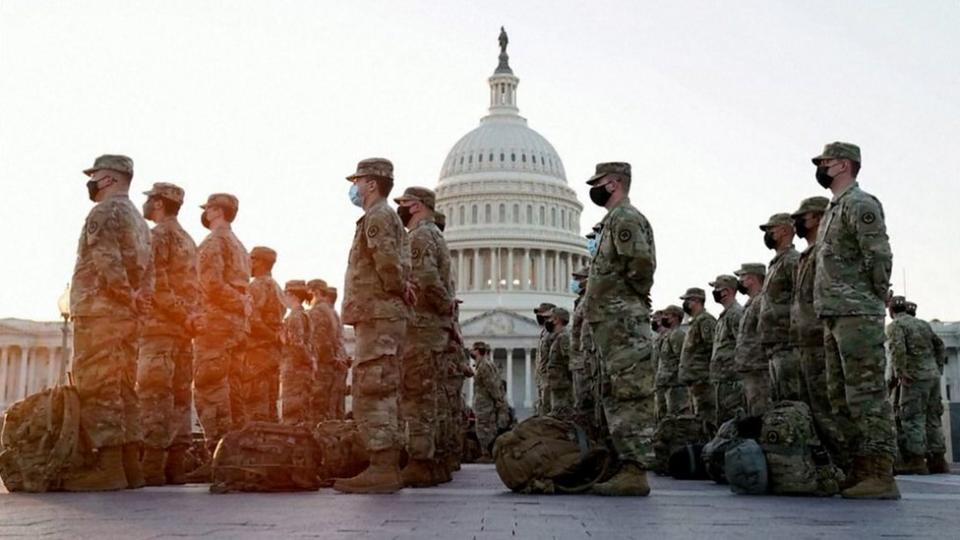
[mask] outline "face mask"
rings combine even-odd
[[[544,326],[545,320],[545,318],[544,317],[540,315],[536,315],[536,319],[539,326]]]
[[[685,300],[682,305],[682,310],[688,315],[692,314],[691,313],[691,308],[689,300]]]
[[[86,185],[88,192],[89,199],[94,202],[96,202],[96,197],[100,191],[99,184],[98,180],[89,180]]]
[[[746,286],[741,282],[738,281],[737,288],[737,292],[738,292],[745,295],[748,294],[748,290]]]
[[[830,167],[826,166],[818,166],[816,172],[816,180],[824,189],[828,189],[832,185],[834,178],[829,175],[828,171]]]
[[[722,291],[715,290],[713,291],[712,292],[713,298],[716,303],[721,303],[722,301]]]
[[[545,321],[544,325],[547,331],[549,332],[553,332],[555,327],[555,323],[552,321]]]
[[[608,192],[605,186],[595,186],[590,189],[589,194],[591,201],[598,206],[604,207],[612,196],[612,193]]]
[[[651,324],[652,329],[654,332],[658,332],[661,326],[660,322],[656,320],[653,320]]]
[[[362,208],[363,200],[361,195],[359,191],[359,187],[357,183],[353,183],[350,188],[349,193],[349,198],[351,203],[358,207]]]
[[[794,227],[798,238],[803,238],[805,239],[810,231],[807,228],[805,224],[805,220],[799,219],[794,222]]]
[[[671,321],[668,319],[662,319],[660,322],[660,326],[661,326],[666,329],[670,329],[672,325]]]
[[[569,286],[569,289],[571,293],[578,295],[582,292],[582,287],[580,281],[576,279],[571,279]]]
[[[211,224],[209,219],[207,216],[206,210],[204,210],[204,211],[201,215],[201,222],[204,228],[209,229],[210,229]]]
[[[765,246],[769,249],[774,249],[776,246],[776,242],[773,235],[773,231],[766,231],[763,239]]]
[[[412,218],[412,214],[410,208],[405,206],[398,206],[397,211],[398,216],[399,216],[404,227],[407,227]]]
[[[587,249],[592,256],[596,256],[598,249],[598,243],[596,237],[587,239]]]

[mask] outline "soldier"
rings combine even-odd
[[[938,365],[941,373],[942,374],[946,360],[943,349],[944,345],[941,339],[934,331],[929,323],[922,319],[916,318],[917,308],[917,304],[908,300],[905,305],[906,313],[915,318],[919,323],[923,324],[926,328],[935,338],[934,343],[935,361]],[[930,445],[931,437],[928,436],[928,452],[926,459],[928,469],[931,474],[950,474],[950,467],[944,456],[945,449],[941,450],[937,445]],[[939,383],[934,390],[938,393],[935,401],[941,404],[941,412],[942,410],[942,395]],[[931,418],[935,418],[938,426],[941,421],[942,415],[942,414],[934,416],[931,412]],[[935,428],[942,433],[939,427]]]
[[[288,280],[284,286],[284,302],[289,310],[283,322],[282,347],[282,358],[280,368],[280,388],[281,416],[283,424],[298,425],[312,428],[317,420],[314,397],[317,366],[314,352],[311,348],[310,339],[311,328],[310,319],[302,304],[311,297],[304,280]]]
[[[912,315],[910,316],[916,317],[917,315],[917,304],[913,302],[907,300],[905,309],[907,314]]]
[[[476,430],[481,449],[481,456],[476,462],[481,463],[489,463],[493,461],[491,452],[497,433],[497,413],[506,407],[505,399],[501,389],[501,380],[500,373],[489,354],[491,350],[485,342],[475,342],[470,351],[475,363],[474,396],[473,410],[476,418]]]
[[[826,372],[823,328],[814,311],[813,300],[816,269],[816,256],[819,246],[816,240],[822,217],[830,202],[826,197],[810,197],[802,201],[799,209],[791,215],[797,235],[807,241],[807,247],[800,255],[796,270],[794,296],[790,314],[790,343],[797,348],[804,391],[802,398],[808,403],[818,435],[835,463],[844,470],[849,470],[850,460],[848,435],[851,430],[849,416],[843,394],[845,389],[835,386],[835,381],[843,379],[839,374]]]
[[[574,403],[572,376],[570,371],[571,341],[568,325],[570,316],[566,309],[557,307],[552,310],[551,319],[554,336],[547,359],[546,376],[551,412],[557,412],[564,410],[571,413]]]
[[[710,380],[715,393],[716,417],[713,421],[718,426],[737,415],[737,411],[744,408],[744,397],[740,379],[735,370],[734,360],[737,336],[743,314],[743,308],[736,299],[737,277],[730,275],[721,275],[708,284],[713,288],[712,295],[714,300],[724,308],[717,320],[710,362]]]
[[[592,261],[585,299],[587,306],[585,318],[590,325],[600,358],[600,386],[602,390],[602,404],[616,456],[624,464],[618,473],[607,481],[594,485],[591,492],[603,495],[628,495],[645,496],[649,494],[646,472],[653,463],[652,438],[655,427],[654,392],[654,366],[652,362],[652,343],[649,319],[650,293],[656,266],[655,244],[652,229],[646,218],[631,204],[628,196],[631,184],[631,172],[629,163],[599,163],[594,176],[587,181],[592,202],[607,209],[599,236],[597,252]]]
[[[142,487],[144,483],[139,457],[142,440],[136,392],[138,322],[153,309],[154,275],[149,228],[127,196],[133,175],[133,164],[131,158],[120,155],[103,155],[96,159],[93,166],[83,172],[91,179],[87,183],[89,199],[95,203],[87,217],[80,236],[70,292],[70,303],[74,326],[73,370],[80,401],[80,422],[95,452],[95,462],[72,471],[64,479],[62,486],[65,491],[102,491]]]
[[[586,306],[583,300],[586,290],[586,282],[589,275],[589,269],[585,267],[574,272],[572,290],[578,296],[575,302],[573,320],[571,324],[571,347],[570,368],[573,387],[574,407],[584,417],[591,420],[596,420],[597,414],[597,403],[596,370],[597,366],[596,349],[589,325],[583,320]]]
[[[705,309],[705,291],[700,288],[689,288],[680,298],[683,302],[683,310],[690,318],[683,345],[679,368],[679,381],[687,385],[693,412],[701,421],[715,428],[716,411],[715,392],[710,380],[710,361],[713,347],[716,324],[716,318]]]
[[[890,302],[890,314],[893,320],[886,328],[887,347],[890,353],[893,375],[899,386],[901,419],[904,445],[903,465],[898,474],[921,474],[950,472],[944,458],[945,446],[941,423],[943,408],[940,392],[940,382],[945,358],[943,341],[923,322],[906,313],[906,298],[896,295]]]
[[[327,300],[328,285],[323,279],[313,279],[306,283],[309,295],[310,309],[306,312],[310,321],[308,339],[310,350],[317,364],[310,408],[314,420],[319,421],[338,419],[336,400],[338,393],[338,379],[341,370],[339,366],[338,333],[336,312]]]
[[[738,334],[734,358],[735,369],[740,375],[744,393],[747,414],[753,416],[761,416],[770,406],[770,379],[769,364],[760,341],[758,329],[760,302],[760,297],[766,272],[765,264],[759,263],[745,263],[734,273],[738,278],[738,292],[748,295],[748,299],[745,303]]]
[[[679,306],[669,305],[661,312],[660,325],[662,333],[657,343],[657,356],[656,387],[664,396],[663,402],[664,406],[661,416],[689,414],[691,410],[689,394],[686,385],[679,383],[679,367],[686,331],[682,326],[683,311]]]
[[[547,358],[552,343],[553,333],[547,329],[546,324],[555,305],[551,303],[544,302],[534,309],[535,318],[541,329],[538,348],[535,370],[535,380],[537,392],[535,407],[535,415],[542,415],[550,411],[548,401],[549,397],[546,393],[545,371]]]
[[[449,412],[450,422],[450,431],[448,435],[446,457],[448,464],[448,470],[452,472],[460,469],[460,463],[464,445],[464,436],[467,426],[467,405],[462,391],[465,379],[474,377],[474,372],[470,364],[470,352],[464,347],[459,322],[459,312],[458,305],[463,301],[455,298],[455,307],[449,323],[445,327],[448,334],[447,348],[445,352],[445,369],[446,376],[444,384],[447,400],[451,407]]]
[[[445,329],[453,310],[454,297],[449,282],[451,276],[449,251],[441,233],[433,219],[435,195],[432,190],[421,187],[411,187],[394,200],[398,205],[397,212],[409,235],[412,268],[411,277],[416,288],[418,301],[414,306],[401,361],[402,382],[400,396],[401,421],[408,436],[407,445],[408,463],[401,473],[404,485],[411,487],[429,487],[446,479],[446,459],[435,445],[439,423],[438,412],[439,388],[438,373],[443,363],[443,354],[447,346],[447,333]]]
[[[334,412],[334,418],[342,420],[345,416],[345,402],[347,387],[347,379],[350,368],[350,358],[345,348],[343,326],[341,319],[335,308],[338,295],[337,287],[328,287],[324,297],[330,309],[335,331],[334,345],[336,362],[335,377],[331,397],[332,403],[331,407]]]
[[[253,309],[250,318],[250,335],[245,353],[241,375],[242,383],[242,424],[251,421],[277,422],[278,418],[277,405],[279,390],[279,375],[283,321],[287,309],[283,297],[283,293],[271,274],[277,255],[272,248],[257,245],[250,251],[252,279],[249,289]]]
[[[831,190],[833,197],[818,234],[817,270],[815,278],[814,305],[817,316],[824,322],[827,371],[842,375],[846,400],[855,429],[853,440],[857,441],[851,475],[855,484],[841,493],[846,498],[899,499],[899,491],[891,473],[896,449],[896,439],[891,404],[886,400],[884,374],[885,361],[883,317],[892,263],[892,256],[885,227],[883,208],[878,200],[860,189],[856,180],[861,162],[859,147],[850,143],[836,142],[826,145],[822,154],[811,159],[817,167],[816,178],[820,185]]]
[[[660,365],[659,350],[663,336],[667,333],[667,328],[661,324],[663,316],[663,310],[655,310],[651,317],[651,329],[653,333],[653,340],[652,353],[654,365],[656,366],[656,373],[660,373]],[[665,387],[658,385],[655,377],[655,410],[658,423],[662,417],[666,414],[666,396]]]
[[[353,493],[388,493],[398,491],[402,486],[399,468],[401,444],[398,422],[399,412],[400,358],[405,337],[410,305],[416,304],[416,295],[410,281],[410,251],[407,236],[399,217],[386,203],[393,186],[393,164],[386,159],[372,158],[359,162],[356,173],[346,178],[351,182],[350,197],[352,204],[363,208],[365,214],[358,221],[345,279],[345,295],[342,313],[344,323],[354,325],[356,340],[352,385],[352,411],[370,456],[370,466],[355,478],[335,480],[334,488],[339,491]]]
[[[242,394],[239,373],[242,363],[252,305],[247,293],[250,277],[250,259],[246,249],[232,231],[231,224],[236,217],[239,205],[237,198],[231,194],[217,193],[209,196],[207,203],[202,206],[201,222],[211,231],[198,248],[198,269],[201,293],[201,316],[195,341],[194,380],[194,395],[196,411],[204,432],[206,445],[211,455],[222,436],[233,429],[238,429],[242,405],[239,398]]]
[[[799,400],[801,396],[801,378],[797,356],[789,342],[790,310],[793,298],[794,280],[799,254],[792,243],[795,233],[791,215],[784,213],[774,214],[760,229],[764,232],[764,242],[767,248],[776,251],[776,255],[769,264],[760,299],[758,331],[770,367],[771,388],[774,400]]]
[[[143,207],[143,216],[157,225],[150,231],[155,273],[154,308],[141,327],[137,389],[141,405],[141,418],[145,445],[142,460],[142,467],[147,485],[182,484],[186,482],[184,458],[192,440],[191,410],[192,406],[191,386],[193,375],[193,325],[198,314],[199,286],[197,271],[196,244],[179,223],[177,217],[184,200],[184,189],[169,183],[155,183],[151,190],[143,193],[148,197]]]

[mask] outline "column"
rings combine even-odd
[[[562,253],[559,251],[556,252],[555,269],[554,267],[555,275],[555,290],[559,292],[562,290],[561,283],[562,283],[561,260]]]
[[[506,360],[506,370],[507,398],[508,402],[512,407],[513,403],[513,361],[514,349],[512,348],[505,349],[507,353]]]
[[[21,349],[20,377],[17,391],[16,400],[23,399],[27,394],[27,368],[29,356],[29,349],[25,347]]]
[[[531,352],[531,348],[524,348],[525,362],[524,401],[524,407],[529,408],[533,406],[532,393],[532,373]]]
[[[507,290],[513,290],[514,286],[514,252],[513,248],[508,248],[507,253]]]
[[[457,252],[458,259],[457,274],[456,278],[457,282],[456,287],[458,291],[462,291],[467,290],[465,280],[466,273],[464,267],[464,260],[463,251],[462,249]]]
[[[525,290],[529,289],[531,280],[532,280],[529,249],[524,248],[520,251],[523,257],[522,263],[521,280],[520,286],[521,290]]]
[[[57,383],[58,366],[59,358],[54,358],[56,349],[47,348],[48,354],[47,376],[46,380],[48,389],[54,387]]]
[[[500,271],[498,257],[499,248],[490,248],[490,268],[491,290],[499,290]]]
[[[546,285],[545,281],[546,277],[546,257],[545,250],[541,249],[540,252],[540,262],[538,272],[538,288],[542,291],[546,291]]]
[[[481,277],[480,264],[480,257],[478,248],[474,248],[473,253],[473,275],[474,277],[472,290],[480,290],[481,287],[480,282]]]
[[[9,348],[0,349],[0,406],[5,406],[6,402],[6,389],[9,371],[8,366]]]

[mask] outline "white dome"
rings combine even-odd
[[[553,146],[540,134],[526,125],[526,120],[516,115],[493,114],[484,118],[480,126],[464,135],[452,148],[445,159],[440,176],[440,182],[457,175],[488,171],[515,172],[526,172],[548,177],[566,183],[565,174],[562,162]]]

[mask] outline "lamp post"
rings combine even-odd
[[[62,320],[61,333],[62,331],[61,352],[61,361],[58,379],[58,384],[65,384],[66,380],[66,373],[68,361],[67,344],[69,328],[70,308],[70,285],[68,284],[58,300],[58,306]]]

